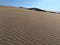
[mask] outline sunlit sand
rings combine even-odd
[[[21,8],[11,7],[3,6],[1,7],[0,5],[0,45],[60,45],[60,14],[53,13],[47,12],[38,11],[30,10]]]

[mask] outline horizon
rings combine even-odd
[[[51,1],[45,0],[0,0],[0,5],[5,6],[9,6],[20,7],[33,8],[37,8],[50,11],[55,11],[60,12],[60,6],[59,8],[60,0],[49,0]]]

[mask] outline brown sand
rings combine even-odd
[[[18,8],[12,7],[0,7],[0,45],[60,45],[60,14],[56,14],[47,12],[41,12],[30,10]]]

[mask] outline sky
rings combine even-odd
[[[60,0],[0,0],[0,5],[8,6],[12,6],[21,7],[22,6],[23,7],[27,7],[27,8],[31,7],[38,8],[51,11],[56,11],[60,12]]]

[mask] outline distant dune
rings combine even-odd
[[[37,8],[28,8],[20,7],[18,8],[22,8],[30,10],[40,11],[45,12],[55,13],[60,14],[60,12],[52,11],[45,10]]]
[[[0,45],[60,45],[60,14],[53,13],[40,11],[30,10],[25,9],[21,8],[11,7],[4,6],[0,6]]]

